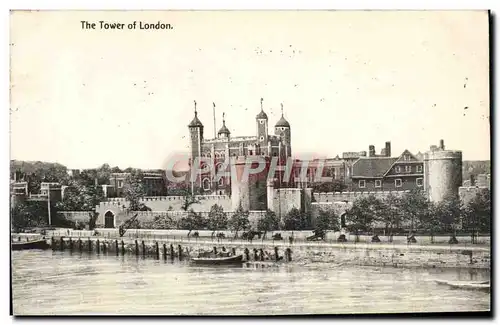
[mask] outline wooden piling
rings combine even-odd
[[[71,236],[69,239],[69,248],[72,253],[73,250],[73,242]]]
[[[55,242],[54,237],[51,237],[51,247],[54,251],[55,247]]]
[[[258,259],[258,250],[255,248],[253,249],[254,253],[254,261],[257,261]]]
[[[119,247],[118,242],[119,241],[115,240],[115,251],[117,256],[119,253]]]
[[[292,261],[292,253],[291,248],[287,248],[286,251],[287,261],[290,262]]]
[[[167,250],[165,242],[163,245],[163,254],[165,260],[167,256]]]
[[[60,250],[63,251],[64,249],[64,242],[63,238],[65,237],[61,237],[60,240]]]
[[[178,248],[179,260],[182,260],[182,248],[180,244],[179,243]]]
[[[251,260],[249,258],[249,252],[248,248],[245,248],[244,252],[246,261],[247,261]]]
[[[145,256],[146,255],[145,246],[145,244],[143,240],[142,243],[142,255]]]
[[[21,237],[19,235],[18,239],[19,243],[21,241]]]
[[[106,242],[104,242],[102,243],[103,249],[103,254],[106,254]]]
[[[264,261],[264,252],[262,248],[260,250],[260,261]]]
[[[79,243],[79,251],[82,252],[82,241],[80,237],[78,241]]]
[[[232,255],[235,256],[236,254],[236,250],[234,247],[230,250],[232,251]]]
[[[90,238],[88,240],[88,251],[91,252],[92,250],[92,242]]]
[[[99,239],[97,239],[96,244],[96,251],[98,255],[100,252],[100,243]]]
[[[275,246],[274,250],[275,252],[275,260],[278,261],[279,261],[279,252],[278,247]]]
[[[217,249],[214,245],[213,250],[213,252],[216,256],[217,252]]]
[[[135,252],[136,256],[139,256],[139,251],[138,242],[139,241],[135,240]]]
[[[174,248],[173,244],[170,244],[170,255],[171,259],[174,259]]]
[[[159,259],[160,255],[159,246],[158,242],[155,243],[156,253],[156,258]]]

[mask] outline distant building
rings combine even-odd
[[[351,178],[352,182],[351,187],[352,191],[368,192],[377,191],[400,191],[411,190],[417,188],[422,188],[424,185],[423,161],[419,159],[409,151],[405,150],[399,157],[390,157],[391,151],[390,146],[390,142],[386,142],[386,146],[380,155],[376,155],[374,146],[370,146],[369,157],[361,157],[352,164]]]

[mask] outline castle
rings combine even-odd
[[[188,124],[191,166],[198,161],[210,164],[216,172],[225,167],[230,176],[218,177],[209,171],[199,173],[190,183],[192,192],[196,188],[198,202],[190,206],[194,211],[207,214],[213,204],[218,204],[229,214],[235,211],[239,206],[248,211],[254,222],[269,208],[282,218],[294,207],[313,219],[320,209],[333,209],[340,214],[350,207],[354,199],[373,194],[381,199],[390,193],[399,195],[416,188],[423,189],[431,200],[437,202],[449,196],[458,197],[462,179],[462,155],[460,151],[446,149],[442,139],[439,146],[432,146],[427,152],[414,154],[406,150],[394,158],[391,154],[391,142],[386,142],[379,155],[375,151],[375,146],[370,144],[368,152],[345,152],[342,156],[323,160],[304,161],[292,159],[291,128],[282,111],[281,117],[274,125],[274,134],[270,134],[269,119],[260,100],[260,110],[255,118],[256,134],[249,136],[233,136],[227,126],[223,115],[222,125],[215,138],[205,138],[203,124],[198,117],[196,102],[192,121]],[[150,175],[148,196],[141,201],[152,210],[141,214],[145,218],[151,218],[159,214],[166,214],[178,217],[186,213],[182,208],[184,197],[165,195],[166,184],[156,172]],[[95,207],[99,217],[97,224],[106,227],[116,227],[120,222],[116,217],[126,211],[129,202],[119,196],[123,175],[113,175],[114,183],[105,185],[108,198]],[[246,180],[240,177],[249,159],[253,157],[268,161],[274,159],[278,161],[273,179],[268,177],[270,169],[269,163],[261,172]],[[319,178],[323,182],[339,182],[346,188],[341,191],[322,192],[314,190]],[[19,195],[26,195],[26,184],[15,188]],[[291,162],[292,168],[287,172],[287,165]]]
[[[278,157],[281,162],[291,156],[291,128],[289,122],[284,118],[282,105],[282,113],[281,117],[274,126],[274,135],[269,134],[269,122],[268,117],[263,108],[263,100],[261,97],[261,110],[256,116],[255,120],[256,126],[256,134],[252,136],[240,136],[236,137],[232,136],[226,125],[224,117],[222,126],[217,133],[217,137],[212,139],[205,138],[204,127],[197,115],[196,102],[193,120],[188,125],[190,137],[190,160],[191,164],[201,157],[208,158],[213,161],[216,171],[219,171],[225,161],[232,157],[254,156],[271,157]],[[231,186],[229,178],[221,177],[216,181],[208,172],[197,178],[196,185],[206,194],[219,195],[228,194]]]

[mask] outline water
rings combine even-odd
[[[329,266],[325,264],[294,265],[290,264],[277,267],[195,267],[185,263],[132,257],[94,255],[47,251],[13,251],[12,256],[12,266],[13,311],[15,315],[78,315],[99,314],[150,315],[240,315],[370,313],[472,311],[485,311],[490,309],[490,293],[449,288],[435,283],[433,279],[460,280],[489,280],[489,270],[412,269],[342,266]]]

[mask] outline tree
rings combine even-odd
[[[191,205],[200,203],[200,201],[187,189],[182,189],[181,192],[183,195],[183,202],[181,208],[184,211],[188,211]]]
[[[129,175],[125,178],[123,186],[123,192],[124,198],[128,200],[130,204],[127,211],[151,211],[144,203],[140,201],[146,194],[146,192],[142,181],[143,177],[142,173],[137,170],[132,170]]]
[[[57,209],[61,211],[90,211],[95,210],[96,205],[100,203],[104,197],[104,194],[101,186],[97,186],[93,184],[89,184],[87,178],[80,178],[75,180],[70,181],[70,185],[65,190],[63,200],[56,203]]]
[[[280,221],[275,212],[268,209],[263,217],[258,220],[257,225],[257,230],[265,232],[264,233],[262,238],[265,239],[267,232],[270,231],[274,230],[279,229],[279,223]]]
[[[188,235],[189,238],[191,231],[204,228],[204,223],[205,223],[200,213],[195,213],[193,209],[190,209],[187,214],[187,216],[181,219],[180,218],[179,228],[189,230]]]
[[[43,227],[47,226],[48,222],[48,207],[46,201],[32,201],[30,202],[22,202],[15,205],[11,210],[11,224],[14,231],[17,232],[23,229],[30,228],[39,227]]]
[[[242,230],[246,230],[249,226],[249,215],[248,211],[244,211],[241,205],[242,204],[240,204],[237,209],[231,217],[229,221],[229,226],[234,232],[235,230],[235,238],[239,237],[238,236],[238,231]]]
[[[401,207],[401,199],[397,196],[391,193],[382,200],[382,204],[383,212],[379,216],[379,221],[385,224],[385,232],[388,236],[392,236],[394,228],[399,229],[401,225],[402,218]]]
[[[404,194],[400,201],[400,211],[402,215],[403,220],[409,221],[410,227],[410,232],[412,232],[416,229],[424,225],[423,220],[427,219],[429,208],[429,201],[424,192],[418,189],[416,189]]]
[[[449,197],[436,204],[435,209],[435,213],[437,220],[443,231],[448,232],[453,232],[455,226],[461,218],[463,211],[462,205],[459,199],[454,197]]]
[[[357,236],[359,231],[367,232],[373,229],[373,225],[374,221],[379,220],[384,212],[384,206],[382,201],[378,199],[373,195],[356,199],[353,203],[353,205],[347,212],[346,220],[348,224],[348,228],[355,231]]]
[[[293,208],[285,215],[284,220],[284,229],[287,230],[304,230],[307,226],[307,221],[304,215],[296,208]]]
[[[320,211],[319,209],[319,214],[316,220],[316,224],[315,228],[316,232],[324,232],[328,230],[332,230],[336,231],[340,229],[340,226],[338,218],[334,211],[330,210],[325,210],[321,209]]]
[[[464,220],[463,224],[465,228],[471,232],[472,244],[476,242],[475,234],[480,231],[490,233],[491,229],[491,196],[490,191],[483,192],[477,193],[475,197],[465,206],[464,211]]]
[[[211,207],[208,218],[208,229],[213,231],[212,232],[212,237],[213,237],[216,231],[220,229],[223,229],[227,227],[227,221],[228,223],[227,217],[223,210],[222,206],[215,204]]]

